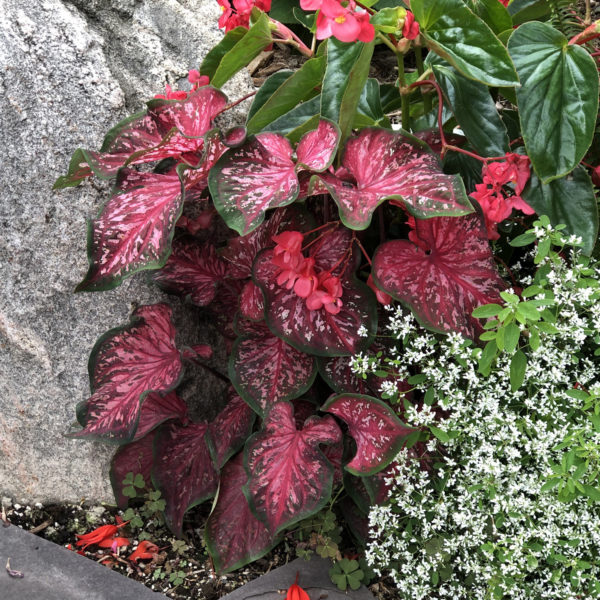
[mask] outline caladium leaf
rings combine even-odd
[[[335,175],[327,172],[317,176],[327,188],[338,206],[343,223],[352,229],[362,230],[369,226],[374,211],[385,199],[393,199],[396,203],[401,202],[411,214],[419,218],[425,218],[441,215],[461,215],[473,211],[459,175],[447,175],[443,173],[439,160],[428,148],[425,143],[410,135],[377,128],[364,128],[356,137],[349,139],[344,150],[341,167]]]
[[[182,373],[181,355],[175,345],[175,330],[171,322],[171,309],[163,304],[138,307],[128,325],[109,331],[98,340],[90,356],[89,369],[93,396],[77,405],[77,417],[83,428],[69,436],[99,439],[114,443],[126,443],[132,440],[136,432],[142,401],[153,391],[169,391],[178,384]]]
[[[224,573],[235,570],[246,564],[254,561],[266,554],[279,540],[270,533],[264,524],[254,516],[242,491],[242,487],[246,484],[248,478],[243,465],[243,456],[241,453],[225,465],[221,474],[217,500],[207,521],[205,531],[205,541],[217,572]]]
[[[122,493],[125,486],[123,482],[128,473],[139,474],[143,476],[145,484],[149,486],[151,482],[151,472],[153,464],[153,445],[156,431],[154,431],[132,443],[120,446],[111,461],[110,474],[110,480],[117,505],[120,509],[124,509],[128,506],[129,497]]]
[[[455,331],[472,338],[482,329],[479,321],[470,315],[478,305],[502,302],[499,294],[506,286],[498,274],[487,238],[486,232],[479,217],[475,214],[458,218],[443,217],[425,220],[416,220],[416,234],[419,245],[406,240],[394,240],[383,244],[375,252],[372,265],[374,279],[379,287],[408,306],[425,326],[444,332]]]
[[[174,422],[159,428],[155,444],[155,454],[156,458],[152,473],[153,482],[166,501],[165,519],[170,529],[177,535],[181,535],[184,514],[190,508],[213,496],[217,490],[218,474],[214,467],[206,440],[208,424],[204,423],[191,424],[183,428]]]
[[[187,419],[187,405],[174,391],[165,394],[155,393],[149,394],[145,399],[141,407],[138,424],[133,441],[139,440],[166,420],[177,418],[184,423]]]
[[[369,396],[356,394],[342,394],[332,397],[323,405],[322,410],[333,414],[342,419],[348,426],[348,432],[356,442],[357,448],[356,456],[344,467],[350,472],[357,475],[370,475],[382,469],[392,461],[401,448],[406,437],[415,430],[405,426],[387,404],[375,398]]]
[[[245,466],[249,476],[244,492],[254,513],[266,524],[269,531],[276,534],[286,527],[319,511],[330,498],[334,469],[319,448],[319,444],[335,444],[341,441],[342,433],[334,419],[328,416],[324,418],[308,418],[302,430],[296,430],[292,405],[287,402],[280,402],[272,407],[264,421],[264,429],[251,437],[245,446]]]
[[[262,293],[259,287],[255,285],[253,281],[247,281],[242,290],[239,301],[241,315],[245,318],[256,321],[264,319],[264,301]]]
[[[238,392],[259,415],[263,416],[275,404],[283,400],[289,400],[301,396],[312,384],[316,375],[316,365],[313,357],[295,349],[280,338],[273,335],[264,322],[250,324],[252,331],[246,329],[246,333],[236,340],[231,353],[229,364],[230,379]]]
[[[162,289],[188,297],[193,303],[199,306],[207,306],[215,296],[217,284],[225,277],[227,270],[227,265],[217,254],[213,245],[209,243],[200,243],[193,239],[182,239],[173,242],[171,255],[164,267],[153,275],[153,279]]]
[[[317,360],[318,369],[320,374],[328,385],[335,391],[339,393],[349,393],[364,394],[368,392],[367,381],[360,378],[350,368],[351,361],[350,357],[343,356],[341,357],[329,357],[331,358],[319,357]]]
[[[225,407],[209,425],[207,433],[207,441],[210,452],[217,469],[221,469],[229,459],[241,448],[251,432],[255,418],[255,414],[245,401],[232,390],[230,390],[229,401]]]
[[[299,142],[297,150],[297,165],[293,159],[293,150],[289,141],[279,133],[260,133],[240,147],[232,149],[222,157],[211,171],[209,178],[209,188],[216,208],[229,226],[244,235],[256,229],[263,221],[267,210],[289,205],[297,199],[300,190],[297,171],[304,169],[315,171],[322,171],[329,167],[335,155],[339,138],[339,131],[336,125],[324,120],[320,120],[316,130],[307,132]]]
[[[341,299],[343,304],[339,313],[332,314],[323,309],[308,310],[305,299],[298,296],[294,291],[278,285],[276,280],[279,270],[272,262],[273,250],[264,250],[257,258],[254,265],[254,279],[265,295],[265,315],[267,323],[272,332],[299,350],[319,356],[341,356],[355,354],[369,346],[377,327],[377,312],[375,296],[366,285],[352,277],[350,273],[339,273],[339,268],[332,273],[341,277],[343,292]],[[315,261],[316,272],[326,271],[338,264],[350,247],[352,238],[350,232],[342,227],[324,235],[319,244],[312,245],[309,254]],[[359,336],[358,331],[362,324],[370,334],[366,337]]]

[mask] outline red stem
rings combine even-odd
[[[372,264],[372,262],[368,254],[364,248],[362,244],[357,237],[355,233],[353,233],[353,240],[356,242],[367,261],[370,267]]]
[[[229,110],[247,99],[253,97],[257,93],[256,91],[250,93],[246,95],[240,99],[226,106],[217,113],[214,118],[215,118],[228,110]]]
[[[568,45],[581,45],[586,43],[592,40],[600,37],[600,21],[595,22],[569,40]]]

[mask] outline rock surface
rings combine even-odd
[[[85,219],[95,214],[107,197],[107,187],[88,182],[74,189],[58,192],[50,191],[54,180],[66,171],[71,153],[78,147],[98,149],[107,130],[125,115],[143,108],[143,102],[164,89],[165,83],[179,83],[222,36],[216,25],[219,12],[216,0],[29,0],[0,0],[0,132],[3,158],[0,173],[0,435],[0,496],[10,496],[17,501],[110,501],[112,497],[107,475],[111,449],[104,445],[63,438],[63,434],[74,420],[76,403],[86,398],[88,388],[87,357],[97,338],[108,329],[127,322],[133,303],[150,303],[166,298],[137,275],[115,290],[98,294],[73,294],[73,289],[87,271]],[[246,94],[251,85],[249,77],[241,73],[226,91],[232,100]],[[186,333],[193,343],[206,341],[202,326]],[[222,384],[207,377],[202,384],[208,392]],[[176,320],[184,318],[189,309],[176,307]]]

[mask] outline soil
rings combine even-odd
[[[2,518],[6,522],[32,532],[45,539],[69,548],[124,575],[142,583],[153,590],[161,592],[175,600],[216,600],[256,578],[296,558],[295,545],[285,540],[266,556],[234,572],[220,576],[216,575],[203,543],[203,524],[208,516],[210,505],[206,504],[188,512],[184,525],[185,541],[174,538],[164,526],[150,521],[141,530],[134,531],[126,524],[119,533],[130,540],[130,545],[114,553],[109,549],[98,549],[96,545],[88,547],[84,552],[76,547],[77,535],[87,533],[102,525],[116,523],[116,517],[123,515],[116,507],[108,505],[87,505],[60,504],[25,506],[17,504],[8,504],[3,498],[4,506]],[[144,535],[160,548],[152,559],[138,561],[137,565],[127,559]],[[378,600],[392,600],[396,597],[390,580],[381,579],[370,583],[369,588]]]

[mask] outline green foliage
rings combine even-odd
[[[329,570],[329,574],[333,582],[337,585],[340,590],[345,591],[349,588],[356,591],[360,586],[365,576],[364,572],[360,568],[358,561],[354,560],[350,560],[346,558],[342,558],[341,560],[335,562],[333,567]]]

